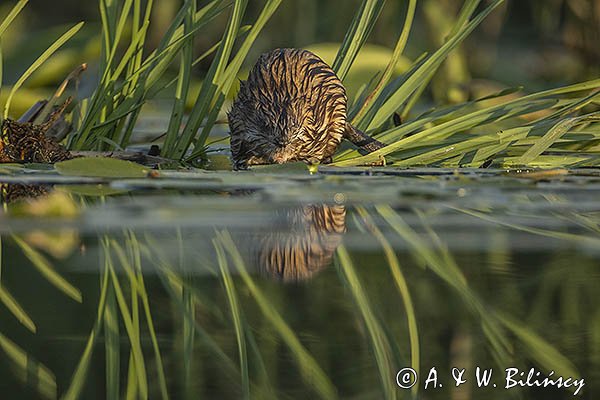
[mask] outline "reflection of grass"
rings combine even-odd
[[[98,288],[100,293],[94,322],[70,381],[57,387],[65,389],[64,398],[77,398],[85,395],[87,386],[95,384],[91,373],[99,364],[104,368],[107,397],[176,397],[180,392],[174,383],[182,379],[189,395],[195,390],[215,390],[246,398],[278,398],[286,394],[284,385],[300,371],[303,379],[299,382],[322,397],[341,397],[347,383],[337,370],[330,351],[352,352],[341,361],[367,364],[372,370],[360,382],[349,385],[365,396],[371,394],[366,387],[379,383],[387,399],[396,395],[392,373],[398,366],[403,343],[410,345],[410,365],[417,370],[426,363],[419,359],[446,347],[427,336],[440,327],[463,325],[465,320],[442,320],[439,325],[416,324],[431,308],[444,309],[449,295],[422,297],[437,287],[438,279],[415,280],[408,260],[401,258],[392,245],[398,238],[408,245],[408,253],[450,288],[450,297],[456,297],[467,312],[467,317],[479,323],[494,356],[501,367],[532,362],[546,370],[552,369],[563,376],[578,376],[577,367],[558,350],[558,344],[537,333],[547,325],[550,334],[554,320],[552,294],[560,291],[561,307],[576,309],[582,292],[593,294],[594,287],[582,287],[581,278],[570,280],[572,272],[557,261],[549,293],[541,293],[531,300],[534,318],[521,320],[509,315],[502,306],[495,308],[476,291],[475,283],[438,234],[428,225],[426,216],[414,210],[421,223],[419,232],[390,207],[380,206],[371,214],[366,207],[357,207],[358,219],[380,244],[387,264],[383,270],[389,285],[371,286],[369,278],[378,273],[377,268],[362,268],[354,251],[345,247],[340,248],[337,261],[346,291],[329,290],[336,284],[335,275],[321,276],[323,287],[311,286],[308,295],[317,294],[317,300],[289,302],[277,292],[294,295],[297,286],[272,286],[251,274],[233,237],[221,231],[213,239],[216,257],[209,251],[190,263],[196,244],[181,230],[177,231],[178,261],[173,262],[164,243],[149,234],[102,235],[99,239],[102,251]],[[56,397],[56,379],[52,370],[36,360],[44,360],[44,354],[29,353],[21,342],[2,332],[0,336],[0,349],[6,353],[18,376],[36,376],[29,381],[43,396]],[[492,214],[467,210],[457,210],[475,217],[528,233],[577,242],[586,236],[589,244],[597,245],[598,221],[594,213],[572,215],[591,235],[535,229],[504,222]],[[327,354],[325,358],[307,342],[303,324],[297,318],[317,312],[332,327],[331,334],[314,335]],[[4,287],[0,285],[0,300],[32,333],[37,328],[34,321]],[[93,297],[62,278],[53,277],[49,281],[70,298],[87,300]],[[30,261],[57,273],[51,263],[17,236],[15,242]],[[218,279],[210,280],[202,287],[187,269],[190,265],[210,269]],[[597,336],[597,324],[593,318],[588,321],[583,306],[575,322]],[[168,324],[158,324],[156,314],[166,303],[173,311]],[[149,278],[155,271],[169,294],[150,288]],[[228,383],[197,383],[215,375]],[[181,343],[181,353],[169,354],[171,342]],[[527,287],[522,293],[514,290],[515,297],[533,298]],[[387,293],[399,295],[404,306],[403,311]],[[566,326],[565,343],[577,332]],[[281,347],[292,360],[281,364]],[[499,302],[513,300],[502,290]],[[175,333],[169,332],[169,322],[180,327]],[[343,302],[345,313],[330,305]],[[407,329],[399,328],[397,321],[405,318]],[[390,310],[377,303],[383,299],[392,306]],[[595,366],[597,354],[589,354],[589,360]],[[317,306],[316,310],[300,309],[307,304]],[[169,363],[173,358],[180,368],[172,369]],[[339,334],[344,334],[343,347],[339,347]],[[377,224],[383,221],[392,234]],[[501,285],[502,281],[492,281],[489,285]],[[337,323],[345,330],[336,333]]]
[[[457,293],[481,320],[482,327],[485,334],[495,352],[496,359],[500,367],[507,366],[513,355],[513,346],[505,330],[510,331],[521,343],[529,357],[541,367],[549,371],[553,370],[567,377],[575,377],[580,376],[571,362],[541,336],[535,333],[528,327],[513,318],[493,310],[483,303],[469,286],[452,255],[433,231],[426,226],[432,241],[437,250],[430,249],[406,223],[389,206],[376,207],[378,212],[402,238],[408,242],[414,251],[414,255],[424,260],[429,268],[451,286],[455,289]]]
[[[390,371],[396,370],[391,360],[394,358],[393,349],[382,325],[374,313],[362,284],[356,273],[355,268],[345,247],[343,245],[337,248],[337,252],[340,268],[346,281],[359,311],[366,325],[380,375],[380,382],[386,399],[396,399],[396,388],[392,379],[390,379]]]
[[[270,303],[268,298],[262,292],[258,287],[247,271],[245,264],[234,243],[229,233],[221,232],[217,236],[226,250],[229,254],[236,268],[260,309],[265,317],[274,327],[288,347],[296,360],[300,370],[307,384],[311,385],[320,396],[324,398],[335,398],[337,397],[335,388],[328,377],[319,366],[312,356],[307,351],[285,321]]]
[[[420,372],[420,343],[415,311],[408,284],[401,269],[399,261],[392,247],[386,237],[375,225],[372,218],[364,207],[358,207],[357,210],[369,230],[382,246],[387,262],[404,305],[405,309],[408,326],[411,352],[411,366],[415,371]],[[418,385],[413,387],[413,392],[418,392]]]

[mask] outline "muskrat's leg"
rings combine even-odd
[[[346,123],[346,129],[343,136],[357,146],[360,154],[365,155],[380,149],[386,146],[385,144],[375,139],[358,129],[353,126],[349,123]]]

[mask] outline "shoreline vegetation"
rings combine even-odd
[[[398,39],[387,67],[364,85],[349,106],[349,118],[354,125],[389,146],[363,157],[351,148],[336,154],[332,166],[346,167],[385,162],[387,166],[403,167],[583,168],[600,166],[600,79],[529,94],[521,87],[509,88],[475,99],[434,108],[414,116],[414,106],[419,103],[433,77],[452,53],[504,0],[496,0],[486,3],[476,0],[465,1],[443,43],[414,60],[404,73],[394,79],[393,74],[400,60],[405,63],[404,52],[411,35],[417,4],[417,0],[410,0]],[[203,165],[211,150],[209,138],[250,50],[267,22],[280,6],[282,0],[268,0],[252,25],[241,25],[248,1],[214,0],[198,10],[194,1],[185,1],[156,48],[147,50],[148,31],[153,3],[130,0],[123,3],[101,0],[99,6],[102,23],[102,56],[99,61],[97,86],[89,98],[74,98],[74,105],[64,113],[72,129],[60,141],[70,151],[120,152],[132,145],[132,135],[143,106],[166,88],[176,88],[167,129],[159,144],[161,157],[191,165]],[[385,4],[385,0],[364,0],[353,18],[332,65],[340,79],[344,80],[373,29]],[[3,119],[8,119],[12,101],[27,79],[36,71],[51,62],[53,54],[64,44],[73,38],[84,25],[80,22],[69,29],[41,54],[11,87],[3,108]],[[79,76],[85,68],[83,64],[76,68],[31,122],[42,124],[77,86]],[[194,54],[194,40],[206,25],[223,13],[229,16],[221,39],[201,54]],[[196,98],[192,98],[190,87],[193,66],[209,56],[214,57]],[[0,24],[0,38],[26,5],[28,0],[20,0]],[[178,76],[170,78],[167,71],[172,64],[179,64]],[[191,101],[194,105],[186,114],[186,105]]]

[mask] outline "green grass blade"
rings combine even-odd
[[[377,85],[370,94],[366,98],[357,114],[353,119],[353,123],[361,128],[361,122],[363,118],[369,111],[374,104],[376,99],[381,95],[384,90],[386,85],[391,77],[398,61],[402,55],[406,46],[412,26],[415,13],[417,0],[409,0],[407,12],[402,30],[393,52],[392,56]]]
[[[106,388],[107,398],[119,398],[120,392],[120,333],[118,315],[116,300],[114,290],[111,285],[108,290],[105,310],[104,311],[104,329],[105,349],[106,365],[105,369],[106,379]]]
[[[397,388],[390,377],[390,371],[394,371],[395,369],[392,363],[392,351],[386,335],[382,327],[376,317],[371,306],[362,283],[356,272],[349,254],[344,245],[340,245],[337,249],[337,253],[339,262],[339,266],[345,278],[367,328],[378,368],[383,392],[386,399],[396,399]]]
[[[0,283],[0,302],[4,304],[7,309],[13,314],[14,317],[30,331],[33,333],[35,333],[37,329],[35,324],[25,311],[8,291]]]
[[[136,381],[142,398],[148,398],[148,387],[145,364],[143,354],[141,347],[141,340],[135,325],[134,313],[130,311],[114,267],[111,267],[109,271],[116,296],[118,304],[131,346],[131,352],[133,359],[133,363],[136,374]],[[111,240],[110,245],[114,249],[115,242]],[[137,297],[137,292],[132,295]]]
[[[191,77],[191,72],[193,61],[193,40],[189,40],[182,48],[180,65],[179,70],[179,75],[177,79],[177,85],[174,102],[170,118],[165,141],[163,148],[163,154],[171,154],[172,148],[179,133],[184,113]],[[185,2],[188,8],[188,12],[184,21],[184,34],[186,34],[193,28],[193,15],[195,12],[195,2]]]
[[[353,19],[351,25],[346,34],[336,57],[333,63],[332,67],[340,79],[344,80],[360,49],[364,44],[372,30],[381,11],[385,3],[385,0],[363,0],[359,9]]]
[[[216,250],[219,267],[221,272],[221,276],[226,292],[230,308],[238,345],[238,350],[240,361],[240,366],[242,378],[241,386],[244,399],[250,399],[250,386],[248,364],[248,359],[246,347],[246,340],[244,330],[244,325],[242,321],[241,308],[237,296],[235,287],[229,271],[229,268],[223,247],[218,241],[213,240],[213,244]]]
[[[10,24],[11,24],[28,2],[28,0],[20,0],[11,10],[4,18],[0,24],[0,39]]]
[[[575,379],[581,376],[572,362],[563,355],[554,347],[548,343],[545,339],[511,317],[506,315],[500,315],[500,320],[503,324],[508,329],[524,344],[523,348],[532,360],[535,360],[538,365],[548,371],[555,371],[556,376],[561,376],[565,378],[571,377]]]
[[[104,249],[105,256],[100,293],[100,298],[98,304],[96,320],[88,338],[84,351],[72,376],[70,384],[62,398],[65,400],[75,400],[79,399],[84,386],[91,360],[94,345],[101,332],[106,306],[106,302],[109,285],[109,275],[108,271],[111,260],[106,257],[106,249]]]
[[[74,26],[56,40],[53,44],[49,46],[47,50],[39,56],[25,72],[18,79],[11,89],[7,98],[4,109],[4,119],[8,118],[10,106],[13,97],[16,92],[31,75],[35,71],[66,42],[80,30],[84,23],[80,22]]]
[[[219,232],[217,236],[226,250],[229,254],[241,277],[264,315],[274,327],[289,348],[299,367],[301,373],[307,384],[311,385],[320,396],[329,399],[338,397],[335,388],[330,380],[312,356],[308,352],[288,325],[278,312],[273,308],[269,301],[255,283],[246,269],[245,264],[230,235],[225,232]]]
[[[35,268],[53,285],[59,290],[74,300],[80,303],[82,302],[82,295],[80,290],[75,287],[58,274],[44,256],[16,235],[11,235],[12,238],[21,249],[23,253],[32,263]]]
[[[555,125],[529,149],[523,154],[518,161],[524,165],[528,164],[534,160],[553,145],[558,140],[574,127],[579,124],[591,120],[598,120],[600,114],[592,114],[573,118],[568,118],[560,121]]]
[[[435,143],[440,139],[448,136],[453,133],[468,129],[472,127],[511,116],[517,116],[532,112],[556,102],[556,97],[563,95],[594,89],[600,86],[600,79],[535,93],[503,103],[482,108],[467,114],[452,118],[432,127],[402,138],[381,149],[364,156],[333,163],[337,166],[346,166],[366,164],[378,161],[380,157],[387,155],[399,150],[422,145],[426,143]],[[420,120],[397,128],[393,128],[376,137],[385,137],[391,140],[398,135],[405,134],[411,129],[420,127]],[[551,102],[545,106],[544,102]],[[537,102],[542,102],[537,106]]]
[[[57,386],[54,374],[47,367],[36,360],[16,344],[0,333],[0,349],[4,352],[7,357],[15,366],[15,372],[21,380],[25,383],[32,381],[36,383],[35,389],[43,398],[50,399],[55,399],[57,396]]]
[[[452,50],[458,46],[490,13],[504,1],[502,0],[495,0],[484,10],[474,18],[445,43],[439,50],[432,54],[419,70],[409,77],[405,84],[388,99],[378,111],[369,125],[369,129],[373,129],[381,126],[409,97],[417,88],[421,86],[423,79],[437,69]]]
[[[372,218],[364,207],[358,207],[357,210],[359,214],[365,221],[369,230],[379,242],[382,247],[396,285],[402,299],[405,309],[409,334],[411,353],[411,368],[419,373],[420,369],[420,345],[416,315],[409,287],[403,273],[398,259],[393,248],[382,232],[376,226]],[[414,385],[412,392],[416,395],[418,392],[418,385]]]
[[[137,291],[142,302],[142,306],[153,348],[158,376],[158,380],[161,393],[161,397],[165,400],[169,398],[167,388],[166,380],[162,358],[155,329],[150,307],[149,298],[145,285],[142,270],[141,255],[139,242],[133,232],[130,232],[128,241],[129,247],[132,253],[133,263],[133,268],[135,271],[135,277],[137,285]],[[119,257],[122,263],[126,261],[121,251]],[[124,265],[128,270],[132,266]],[[118,247],[116,247],[118,253]]]

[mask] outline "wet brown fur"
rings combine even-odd
[[[296,49],[276,49],[261,56],[251,71],[247,81],[241,83],[240,91],[228,115],[231,134],[231,150],[234,169],[245,169],[249,165],[303,161],[309,163],[325,163],[329,161],[345,137],[357,144],[367,151],[374,151],[384,145],[352,127],[346,120],[347,100],[345,88],[332,69],[316,55],[306,50]]]

